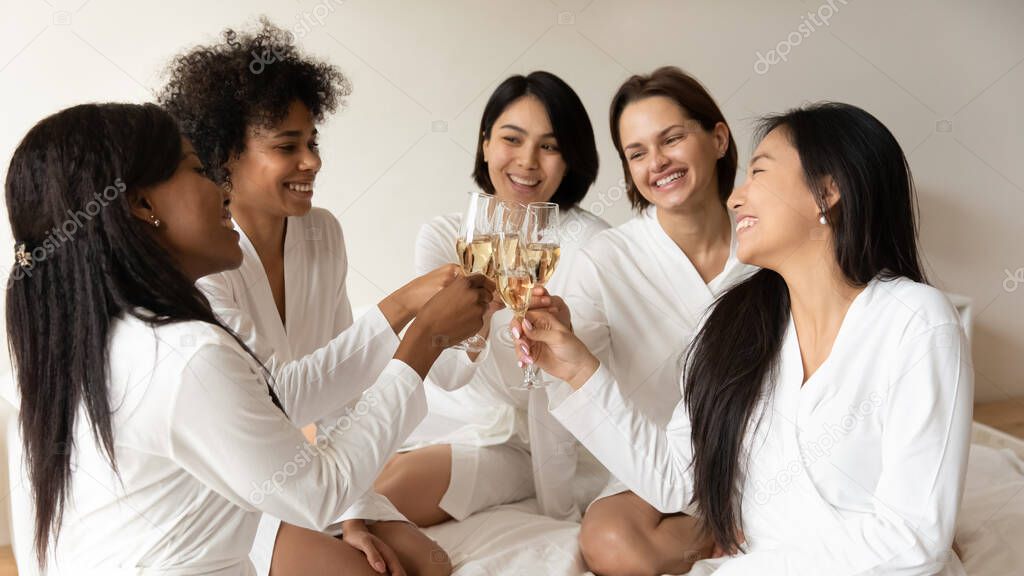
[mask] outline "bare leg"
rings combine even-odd
[[[271,559],[270,576],[290,576],[304,574],[358,576],[381,576],[370,567],[363,552],[350,546],[341,540],[324,533],[299,527],[282,522],[278,531]]]
[[[401,513],[418,526],[427,527],[452,519],[439,505],[450,484],[452,460],[452,451],[450,445],[436,445],[405,453],[397,454],[390,459],[375,482],[374,487],[376,492],[387,497]]]
[[[449,576],[453,570],[449,557],[443,548],[413,525],[403,522],[388,521],[390,522],[377,522],[369,525],[369,531],[379,538],[395,552],[402,566],[409,576]]]
[[[689,571],[694,561],[711,556],[712,542],[700,535],[696,519],[683,515],[665,516],[630,491],[601,499],[590,506],[583,520],[580,535],[580,545],[583,556],[589,568],[599,576],[657,576],[663,574],[683,574]]]

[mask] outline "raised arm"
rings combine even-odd
[[[530,356],[520,355],[524,361],[535,362],[546,371],[568,383],[575,391],[551,410],[554,416],[609,469],[612,474],[640,496],[664,513],[678,512],[687,508],[692,494],[692,479],[689,472],[692,455],[689,420],[682,402],[678,405],[668,426],[660,427],[648,418],[623,396],[611,373],[586,347],[577,337],[551,315],[541,312],[531,312],[524,326],[526,339],[518,343],[528,345]]]
[[[364,392],[374,381],[391,359],[398,347],[399,341],[389,322],[379,308],[374,307],[350,327],[340,333],[318,350],[293,361],[282,361],[276,351],[259,338],[249,313],[241,308],[235,291],[239,290],[225,274],[202,279],[198,284],[223,322],[241,337],[273,375],[274,389],[293,424],[302,427],[338,410]]]
[[[182,374],[181,383],[168,408],[170,457],[226,498],[241,507],[261,510],[298,525],[322,530],[369,489],[383,464],[427,413],[422,380],[442,350],[436,343],[440,334],[464,338],[478,329],[493,293],[493,284],[481,277],[459,278],[429,301],[410,328],[391,361],[354,410],[334,424],[318,429],[325,441],[309,444],[283,413],[274,406],[253,363],[236,346],[219,343],[202,345],[189,359]]]
[[[238,350],[225,346],[208,345],[198,350],[187,366],[177,398],[171,409],[171,457],[189,472],[238,506],[270,513],[292,524],[323,530],[368,490],[384,462],[426,414],[426,403],[420,377],[405,363],[394,359],[367,393],[363,414],[324,432],[327,442],[308,444],[298,429],[271,403],[264,384]]]
[[[457,224],[453,224],[452,217],[439,217],[423,225],[417,236],[414,253],[414,266],[416,274],[422,274],[441,266],[456,264],[455,239],[457,232]],[[427,378],[430,383],[449,391],[463,387],[472,381],[478,369],[489,357],[490,347],[489,342],[482,352],[474,355],[457,349],[446,350],[434,365]],[[478,333],[486,339],[489,335],[491,323],[489,315]]]

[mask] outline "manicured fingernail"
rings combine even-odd
[[[525,359],[526,364],[534,364],[534,359],[530,356],[526,356]]]
[[[383,563],[379,562],[375,564],[375,569],[379,572],[383,573],[386,567]]]
[[[521,361],[517,361],[517,364],[520,369],[524,367],[524,363]]]
[[[524,355],[528,356],[529,354],[529,348],[524,344],[520,344],[520,349]]]
[[[524,318],[523,321],[523,326],[528,330],[533,330],[533,326],[529,321],[529,320]]]
[[[521,338],[521,334],[518,328],[519,327],[513,327],[511,331],[515,338],[517,339]]]

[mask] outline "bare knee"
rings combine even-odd
[[[404,454],[397,454],[388,460],[374,483],[374,491],[389,498],[397,506],[404,495],[408,494],[415,484],[416,474],[414,467],[406,459],[408,455]]]
[[[579,543],[582,555],[589,569],[599,576],[656,576],[660,574],[653,551],[643,540],[642,535],[637,528],[627,523],[589,522],[585,520],[580,532]]]
[[[438,506],[449,486],[451,458],[450,446],[432,446],[414,452],[398,455],[389,460],[374,484],[374,491],[387,497],[397,509],[411,521],[420,526],[430,526],[448,520],[449,516]]]
[[[412,452],[397,454],[391,457],[385,465],[375,481],[374,488],[376,492],[391,497],[393,493],[419,488],[421,492],[425,485],[435,484],[447,486],[450,478],[451,457],[450,446],[440,445],[423,448]]]
[[[382,490],[393,482],[395,475],[401,470],[402,466],[401,459],[405,456],[402,454],[395,454],[386,462],[378,476],[374,482],[374,490],[378,493],[386,495]]]

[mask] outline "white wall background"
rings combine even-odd
[[[436,214],[462,209],[463,192],[469,190],[476,129],[487,96],[506,75],[545,69],[560,75],[577,90],[590,112],[603,162],[598,182],[583,204],[618,225],[631,215],[620,186],[620,168],[608,134],[607,107],[614,90],[627,76],[670,63],[691,71],[710,88],[733,126],[743,163],[750,154],[750,119],[821,98],[864,106],[890,127],[907,153],[918,184],[922,216],[922,243],[932,281],[943,289],[972,297],[975,311],[974,357],[979,401],[1024,395],[1024,130],[1024,4],[1019,0],[847,0],[711,1],[524,0],[519,2],[456,0],[135,1],[117,0],[2,0],[0,11],[0,179],[20,138],[40,118],[70,105],[91,101],[148,101],[163,82],[161,72],[173,54],[194,44],[212,41],[223,27],[252,25],[260,13],[296,33],[304,49],[339,66],[355,84],[348,106],[322,129],[324,165],[315,202],[335,212],[347,232],[351,262],[350,289],[355,306],[371,304],[411,277],[413,241],[419,225]],[[0,264],[7,271],[14,257],[9,227],[0,224]],[[761,61],[774,49],[785,61]]]

